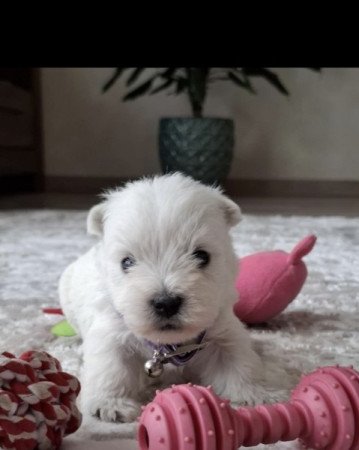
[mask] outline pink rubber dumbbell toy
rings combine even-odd
[[[255,407],[242,407],[237,410],[231,409],[229,402],[218,397],[210,387],[187,385],[177,385],[157,393],[155,399],[145,407],[139,420],[138,438],[140,450],[234,450],[241,446],[252,446],[293,440],[300,438],[303,444],[313,449],[340,450],[359,450],[359,373],[352,368],[330,366],[319,369],[309,375],[303,376],[299,384],[292,393],[290,401],[286,403],[268,404]]]

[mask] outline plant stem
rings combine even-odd
[[[209,72],[209,68],[186,68],[187,73],[188,83],[188,93],[193,115],[195,117],[202,117],[203,106],[206,97],[207,89],[207,84]]]

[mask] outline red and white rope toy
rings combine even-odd
[[[0,354],[0,448],[20,450],[45,449],[58,449],[64,436],[77,430],[80,426],[82,417],[76,405],[76,399],[80,390],[80,384],[77,378],[67,373],[63,372],[59,361],[47,353],[38,351],[30,351],[23,354],[18,358],[7,352]]]

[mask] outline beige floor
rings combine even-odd
[[[95,441],[85,441],[77,440],[70,435],[65,438],[61,447],[62,450],[125,450],[138,450],[138,446],[136,440],[122,439],[115,439],[107,441],[103,441],[99,442]]]
[[[340,215],[352,217],[359,216],[359,199],[339,199],[334,198],[330,199],[306,198],[247,198],[235,198],[241,206],[244,213],[251,214],[272,214],[295,215]],[[99,200],[96,196],[73,194],[30,194],[24,195],[0,196],[0,210],[4,211],[8,210],[19,209],[47,208],[54,209],[87,209]],[[117,439],[99,443],[94,441],[82,441],[76,439],[71,435],[64,439],[62,450],[136,450],[138,447],[136,441],[132,440],[123,440]]]
[[[244,197],[242,198],[235,198],[242,208],[243,212],[249,214],[272,214],[295,215],[341,215],[351,217],[359,216],[359,198],[281,198],[277,197],[273,198]],[[29,194],[0,196],[0,210],[13,209],[43,208],[58,209],[87,209],[101,199],[93,195],[79,194],[64,194],[46,193],[44,194]]]

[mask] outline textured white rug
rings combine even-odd
[[[243,256],[257,251],[277,249],[290,250],[301,238],[310,233],[318,235],[318,241],[312,253],[305,258],[309,271],[309,277],[300,295],[286,311],[265,327],[252,330],[253,337],[262,343],[268,356],[279,357],[283,365],[303,371],[309,371],[318,366],[335,363],[359,365],[359,269],[359,219],[338,217],[301,217],[255,216],[245,215],[244,221],[232,232],[237,253]],[[0,350],[6,350],[16,353],[30,349],[44,349],[60,359],[65,370],[76,375],[80,373],[82,346],[78,338],[54,338],[48,330],[58,318],[42,315],[41,306],[57,306],[57,284],[60,275],[65,266],[88,248],[94,240],[85,234],[85,211],[34,211],[16,211],[0,212]],[[132,437],[134,426],[101,423],[92,419],[86,419],[79,431],[65,441],[65,449],[88,447],[88,439],[113,439],[117,437]],[[296,449],[298,443],[281,443],[277,445],[257,448]],[[124,444],[112,443],[112,448],[125,448]],[[110,444],[101,443],[101,449]],[[134,443],[127,448],[137,448]]]

